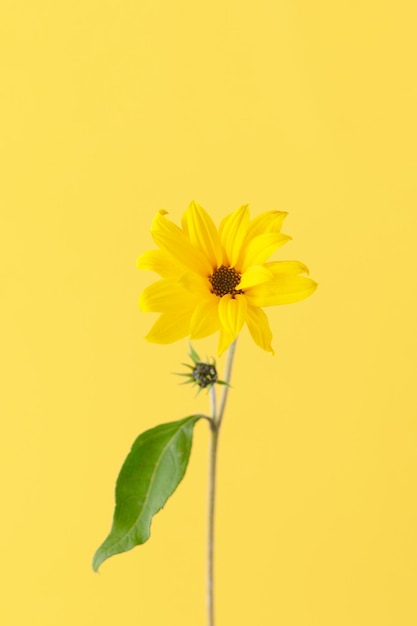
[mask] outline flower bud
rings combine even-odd
[[[195,366],[192,371],[192,376],[194,380],[201,388],[205,388],[216,383],[218,379],[217,371],[215,365],[210,363],[198,362]]]

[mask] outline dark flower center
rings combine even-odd
[[[241,279],[241,275],[235,268],[227,267],[223,265],[217,268],[209,278],[209,281],[212,286],[212,293],[220,297],[230,293],[233,297],[237,294],[242,294],[243,290],[235,290]]]

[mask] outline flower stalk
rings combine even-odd
[[[210,443],[209,468],[208,495],[208,528],[207,551],[207,622],[208,626],[214,626],[215,622],[214,607],[214,559],[215,537],[215,523],[216,489],[218,446],[220,429],[226,405],[229,389],[236,344],[236,339],[231,345],[228,351],[228,356],[225,371],[224,386],[219,408],[217,412],[217,406],[215,386],[213,385],[210,389],[211,410],[210,431],[211,436]]]

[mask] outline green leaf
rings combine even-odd
[[[94,555],[93,568],[96,572],[101,563],[113,555],[127,551],[140,544],[146,542],[149,537],[152,518],[165,504],[167,500],[173,493],[184,476],[190,456],[194,424],[203,416],[193,415],[178,421],[160,425],[141,434],[136,440],[121,469],[116,485],[116,501],[112,528],[108,536]]]

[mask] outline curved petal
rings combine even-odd
[[[150,270],[155,272],[164,278],[169,278],[174,279],[179,277],[184,272],[178,264],[171,257],[160,250],[151,250],[142,254],[137,260],[137,268],[143,270]]]
[[[189,334],[190,318],[189,312],[183,313],[173,312],[162,313],[156,321],[145,338],[150,342],[160,344],[169,344],[181,339]]]
[[[250,241],[243,251],[241,268],[237,267],[238,271],[245,272],[251,265],[262,265],[273,253],[273,252],[292,238],[281,233],[266,233],[257,236]]]
[[[145,312],[171,312],[189,310],[194,308],[198,302],[198,298],[197,294],[190,293],[189,291],[175,280],[167,279],[162,279],[150,285],[144,289],[140,297],[139,304],[141,310]]]
[[[277,261],[265,263],[264,267],[271,271],[274,276],[285,274],[300,274],[304,273],[308,275],[309,271],[306,265],[298,261]]]
[[[199,303],[192,315],[190,323],[190,339],[200,339],[210,335],[218,331],[220,327],[218,308],[218,298],[214,296],[210,295],[210,297]]]
[[[246,322],[251,335],[256,344],[266,351],[270,352],[274,354],[271,344],[272,338],[272,334],[267,317],[263,310],[257,307],[248,306],[246,318]]]
[[[237,287],[237,289],[242,289],[244,290],[255,285],[265,282],[270,281],[273,277],[273,273],[263,265],[255,265],[257,266],[252,266],[246,271],[242,274],[240,282]]]
[[[233,267],[237,264],[246,235],[249,221],[249,206],[245,205],[236,210],[222,221],[219,228],[221,244],[225,253],[228,264]]]
[[[287,215],[287,212],[275,211],[269,211],[261,214],[250,221],[247,234],[247,241],[263,233],[276,232],[280,232],[281,227],[284,220]]]
[[[312,294],[317,287],[317,283],[308,278],[295,275],[282,275],[275,278],[270,282],[257,285],[249,289],[245,292],[245,296],[248,300],[248,304],[252,306],[261,307],[285,304],[296,302],[306,298]]]
[[[221,356],[227,348],[229,348],[231,344],[235,341],[236,337],[235,337],[229,333],[223,328],[221,328],[219,333],[218,352],[219,356]]]
[[[219,318],[221,327],[230,335],[235,339],[241,331],[246,318],[247,303],[244,295],[237,295],[234,297],[228,294],[220,298],[218,305]]]
[[[213,270],[222,264],[223,260],[223,253],[218,232],[211,218],[205,210],[199,205],[193,201],[184,214],[182,220],[183,229],[187,234],[192,244],[196,247],[203,251],[210,263]]]
[[[166,211],[159,211],[152,224],[151,233],[155,243],[184,267],[205,276],[211,275],[212,269],[208,260],[200,250],[194,247],[184,232],[177,226],[165,217]]]

